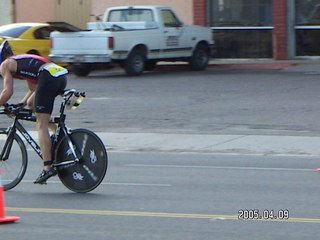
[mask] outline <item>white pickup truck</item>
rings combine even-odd
[[[127,75],[133,76],[140,75],[145,70],[153,70],[158,61],[188,61],[192,70],[202,70],[207,67],[213,45],[211,28],[184,25],[175,14],[171,8],[163,6],[125,6],[123,7],[115,7],[107,9],[104,15],[102,22],[92,22],[88,23],[88,30],[70,33],[65,33],[55,32],[51,33],[52,45],[51,53],[49,56],[53,61],[70,63],[75,74],[79,76],[85,76],[100,65],[107,63],[117,63],[124,68]]]

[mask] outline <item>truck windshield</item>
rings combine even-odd
[[[128,8],[130,9],[113,10],[109,13],[108,20],[108,22],[126,22],[145,21],[154,21],[154,19],[152,11],[149,9],[134,9]]]

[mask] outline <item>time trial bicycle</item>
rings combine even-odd
[[[103,180],[107,170],[108,160],[106,148],[100,138],[92,131],[85,129],[78,129],[72,130],[65,125],[66,116],[65,112],[66,108],[74,108],[78,107],[81,101],[85,97],[85,93],[72,90],[65,90],[61,95],[63,99],[60,107],[59,116],[53,117],[50,122],[57,125],[57,131],[51,136],[52,144],[52,153],[53,165],[57,170],[58,176],[63,184],[69,189],[75,192],[83,193],[91,191],[97,187]],[[21,137],[21,135],[37,154],[42,159],[41,149],[37,143],[23,126],[20,121],[27,121],[36,122],[36,117],[32,114],[32,110],[24,108],[19,104],[7,104],[0,110],[0,114],[5,114],[13,119],[13,123],[7,128],[0,128],[0,169],[2,169],[2,175],[1,177],[4,190],[8,190],[14,188],[24,178],[28,163],[28,157],[25,144]]]

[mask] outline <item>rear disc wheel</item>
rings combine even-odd
[[[81,162],[72,165],[57,167],[58,175],[62,183],[69,189],[75,192],[83,193],[91,191],[97,187],[104,179],[107,169],[108,162],[107,153],[104,145],[100,138],[94,132],[84,129],[77,129],[72,131],[72,132],[69,136],[75,149],[77,155]],[[63,137],[59,142],[56,149],[55,158],[55,163],[58,164],[62,162],[74,160],[73,155],[68,145],[67,137]]]

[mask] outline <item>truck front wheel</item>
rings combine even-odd
[[[143,53],[141,51],[137,50],[133,50],[129,55],[125,62],[124,63],[124,67],[125,71],[128,76],[137,76],[142,74],[144,70],[145,64],[145,57]]]
[[[195,49],[189,61],[189,66],[190,64],[191,69],[196,71],[203,70],[207,67],[209,60],[210,56],[210,52],[206,44],[199,44]]]

